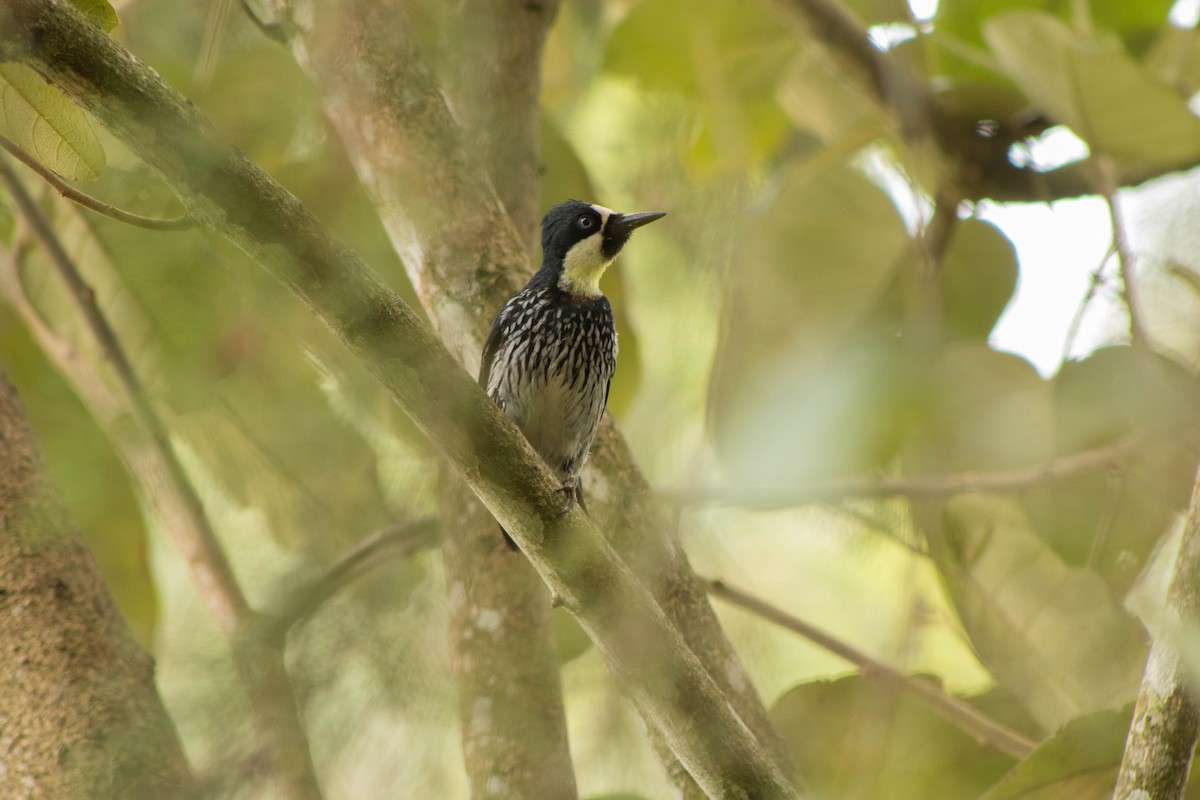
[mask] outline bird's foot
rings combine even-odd
[[[557,490],[562,496],[562,501],[559,512],[563,516],[567,515],[577,504],[578,492],[575,482],[566,482]]]

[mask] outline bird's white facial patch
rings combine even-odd
[[[601,295],[599,281],[612,259],[605,256],[602,250],[603,231],[614,212],[610,209],[597,205],[591,207],[601,216],[601,223],[597,231],[574,245],[566,254],[563,272],[559,282],[560,288],[573,295],[584,297],[596,297]]]

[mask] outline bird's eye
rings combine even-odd
[[[595,225],[595,219],[588,215],[581,215],[577,221],[577,226],[583,230],[591,230]]]

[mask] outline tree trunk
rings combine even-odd
[[[11,798],[56,800],[101,797],[153,800],[191,795],[193,782],[175,731],[155,688],[152,660],[138,648],[118,612],[85,545],[50,486],[16,392],[0,372],[0,643],[0,776],[0,795]]]
[[[397,4],[362,0],[286,0],[294,50],[319,89],[328,115],[375,206],[429,318],[445,345],[474,371],[492,318],[503,302],[522,287],[536,264],[523,246],[525,223],[505,212],[518,204],[481,167],[478,159],[501,158],[510,151],[516,161],[529,147],[513,145],[510,135],[469,153],[470,131],[464,131],[460,119],[487,126],[489,118],[476,106],[452,114],[437,78],[422,57]],[[673,529],[609,414],[604,415],[583,479],[590,511],[617,551],[644,581],[741,718],[785,773],[792,771],[788,756],[736,652],[722,631],[703,588],[671,533]],[[486,83],[450,92],[468,105],[510,87]],[[666,764],[672,782],[681,792],[692,793],[688,781],[675,764]],[[516,180],[520,173],[507,172],[497,180]],[[532,13],[520,3],[511,13]]]
[[[712,797],[797,798],[759,705],[766,736],[742,699],[754,696],[748,682],[727,693],[732,674],[742,677],[737,657],[705,666],[639,580],[617,556],[582,509],[562,515],[558,482],[519,432],[405,304],[352,252],[329,236],[297,200],[239,154],[215,139],[209,120],[63,0],[4,0],[0,5],[0,56],[23,60],[56,83],[163,176],[198,223],[223,234],[293,291],[341,337],[517,540],[551,591],[581,622],[620,683],[696,781]],[[509,226],[501,208],[496,235],[470,241],[483,256]],[[354,62],[361,53],[343,52],[343,62]]]

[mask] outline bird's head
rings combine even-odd
[[[552,208],[542,220],[542,233],[544,257],[543,267],[556,271],[559,287],[576,296],[591,297],[600,296],[599,281],[608,265],[613,261],[636,228],[665,216],[664,212],[648,212],[621,214],[604,207],[575,200],[569,200]]]

